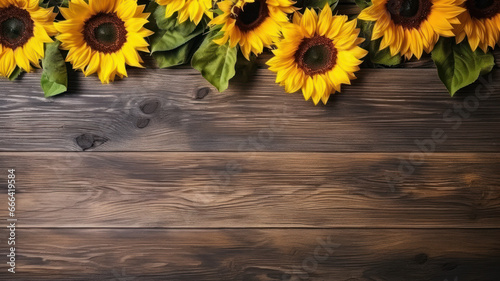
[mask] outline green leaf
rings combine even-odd
[[[250,60],[246,59],[241,52],[238,52],[236,66],[235,64],[236,77],[242,81],[247,83],[256,71],[257,69],[257,57],[253,54],[250,55]]]
[[[224,13],[221,9],[217,8],[212,10],[214,11],[213,12],[217,15],[223,15]]]
[[[145,9],[144,12],[147,13],[153,14],[153,19],[155,18],[155,14],[154,14],[159,5],[158,5],[156,1],[148,1],[148,4],[147,4]],[[163,14],[163,17],[165,17],[165,14]],[[166,11],[164,10],[163,10],[164,12]]]
[[[45,56],[42,61],[43,71],[41,79],[41,85],[46,97],[51,97],[63,93],[67,91],[67,85],[68,81],[67,70],[65,62],[59,48],[60,41],[56,41],[45,45]]]
[[[155,34],[150,37],[152,52],[165,51],[176,49],[198,35],[203,33],[207,24],[205,19],[197,25],[190,21],[186,21],[182,23],[178,22],[176,14],[169,18],[165,18],[165,6],[158,6],[154,12],[154,16],[159,30]]]
[[[331,8],[333,10],[335,9],[339,1],[340,0],[304,0],[303,5],[307,8],[317,8],[322,9],[328,4]]]
[[[196,25],[190,21],[187,21],[179,25],[178,22],[172,29],[168,30],[160,30],[151,37],[151,42],[152,52],[165,51],[172,50],[179,47],[195,37],[203,33],[206,27],[202,24]]]
[[[479,47],[474,53],[471,49],[467,40],[465,40],[459,44],[455,44],[454,38],[441,38],[432,51],[432,58],[437,67],[439,77],[445,85],[452,96],[460,89],[476,81],[480,75],[485,74],[490,72],[495,64],[493,54],[490,52],[484,53]]]
[[[375,23],[371,21],[357,20],[358,28],[360,28],[360,32],[359,36],[365,38],[366,40],[362,44],[367,46],[370,41],[371,41],[371,37],[374,24]]]
[[[170,29],[174,26],[177,21],[175,14],[171,17],[167,18],[165,17],[166,13],[166,7],[164,6],[159,5],[155,4],[155,5],[151,4],[151,7],[147,9],[155,9],[153,13],[153,18],[156,22],[158,28],[165,30],[169,30]]]
[[[381,39],[376,39],[378,40],[372,41],[370,42],[369,49],[369,54],[371,62],[375,64],[380,64],[388,66],[392,66],[399,65],[401,62],[401,56],[398,54],[394,56],[391,55],[389,47],[387,47],[382,50],[379,49]]]
[[[169,51],[156,52],[152,54],[153,58],[155,59],[157,63],[159,68],[164,68],[171,67],[188,63],[191,58],[192,52],[194,47],[198,44],[198,40],[193,39],[177,48]]]
[[[230,49],[228,41],[225,45],[220,46],[212,41],[222,36],[219,32],[220,29],[213,29],[208,35],[193,56],[192,63],[193,68],[199,70],[204,78],[213,85],[221,92],[228,88],[229,81],[235,74],[235,67],[237,59],[237,51],[236,47]]]
[[[39,0],[39,6],[46,8],[49,7],[68,7],[69,3],[69,0]]]
[[[69,4],[70,0],[63,0],[59,6],[60,7],[67,7],[65,8],[69,7]]]
[[[148,23],[145,24],[144,27],[149,30],[150,30],[155,33],[158,31],[158,28],[155,16],[155,13],[158,7],[158,4],[154,1],[152,1],[147,4],[145,9],[144,12],[147,13],[151,14],[148,19]],[[165,14],[163,14],[163,19],[165,16]]]
[[[367,7],[372,5],[372,4],[371,0],[355,0],[356,5],[361,9],[363,9]]]
[[[12,73],[8,78],[10,81],[13,81],[19,77],[19,75],[24,71],[21,68],[16,66],[15,70]]]
[[[395,66],[401,64],[401,57],[399,54],[392,56],[388,47],[380,51],[380,46],[381,38],[374,41],[371,41],[372,32],[374,24],[375,23],[371,21],[367,21],[359,20],[358,24],[360,28],[360,36],[366,39],[361,46],[369,51],[369,55],[370,61],[374,64],[378,64],[388,66]]]

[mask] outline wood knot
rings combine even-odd
[[[469,218],[472,220],[477,220],[479,216],[479,211],[477,209],[473,209],[469,215]]]
[[[211,91],[209,87],[205,87],[198,89],[195,95],[195,99],[202,99],[206,97]]]
[[[148,126],[150,122],[150,119],[145,118],[141,118],[137,120],[136,126],[140,129],[142,129]]]
[[[421,254],[417,254],[414,258],[414,261],[418,264],[423,264],[427,262],[428,258],[428,256],[424,253],[419,253]]]
[[[107,138],[91,134],[82,134],[75,139],[78,146],[84,151],[94,148],[95,148],[103,144],[109,140]]]
[[[155,100],[153,101],[147,101],[140,106],[141,111],[145,114],[152,114],[157,110],[160,105],[160,102]]]
[[[442,270],[445,271],[450,271],[455,269],[459,266],[457,264],[452,262],[453,263],[446,263],[442,265]]]

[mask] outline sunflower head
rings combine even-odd
[[[56,29],[61,33],[56,37],[61,41],[61,48],[69,51],[65,61],[71,62],[74,69],[80,69],[87,76],[97,72],[102,83],[113,81],[116,75],[122,77],[127,76],[126,65],[141,67],[142,60],[137,51],[148,52],[148,44],[144,38],[153,33],[143,27],[148,21],[149,14],[143,12],[145,6],[138,6],[135,0],[89,0],[89,4],[83,0],[71,0],[68,8],[60,8],[61,12],[65,19],[55,24]]]
[[[420,58],[424,51],[429,52],[433,49],[440,36],[445,36],[449,37],[454,36],[452,24],[459,24],[457,17],[465,10],[459,6],[463,0],[373,0],[371,6],[363,10],[357,18],[369,21],[376,21],[373,29],[372,40],[381,38],[380,49],[389,47],[392,55],[402,54],[408,59],[414,56]]]
[[[296,10],[293,6],[294,2],[287,0],[238,0],[236,1],[228,0],[217,3],[223,13],[210,22],[211,25],[222,25],[223,36],[213,41],[218,44],[222,45],[229,41],[230,47],[234,47],[239,45],[244,56],[249,59],[251,53],[257,55],[262,53],[264,47],[268,47],[279,38],[281,27],[288,22],[287,13],[291,13]]]
[[[0,76],[9,77],[17,66],[21,67],[24,71],[28,72],[32,71],[32,65],[40,67],[39,63],[40,59],[44,57],[44,43],[49,43],[53,40],[49,37],[57,34],[53,24],[56,14],[52,12],[53,8],[47,9],[39,7],[39,0],[11,0],[7,1],[0,1]]]
[[[496,44],[500,42],[500,1],[496,0],[466,0],[463,6],[467,10],[459,16],[460,24],[455,25],[456,42],[460,43],[466,36],[473,52],[479,47],[486,53],[489,47],[494,48]]]
[[[176,11],[178,14],[178,19],[179,23],[182,23],[188,20],[188,19],[193,22],[197,25],[205,15],[211,19],[213,18],[212,5],[212,0],[155,0],[160,5],[166,6],[166,18],[171,17]]]
[[[275,56],[268,61],[269,69],[277,73],[276,82],[285,87],[286,92],[292,93],[301,89],[306,100],[312,99],[315,105],[321,100],[325,105],[330,95],[336,91],[341,92],[341,84],[350,84],[351,80],[356,78],[354,72],[358,71],[363,57],[368,53],[358,45],[365,40],[358,37],[360,31],[356,27],[356,20],[348,21],[347,16],[333,16],[330,8],[327,4],[318,16],[313,9],[306,9],[303,16],[296,12],[293,18],[293,22],[283,27],[283,39],[276,44],[277,48],[273,52]]]

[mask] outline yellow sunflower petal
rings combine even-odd
[[[121,78],[127,76],[126,65],[141,67],[142,60],[138,54],[138,50],[148,52],[149,43],[143,38],[150,36],[152,32],[144,28],[149,14],[143,13],[145,5],[137,6],[137,1],[129,0],[90,0],[88,4],[81,0],[71,0],[68,9],[63,9],[62,13],[66,20],[58,22],[55,26],[60,33],[57,37],[61,42],[61,48],[69,51],[66,60],[72,64],[73,68],[82,70],[86,76],[96,73],[103,84],[113,82],[116,76]],[[112,23],[111,27],[102,25],[101,22]],[[100,28],[104,27],[98,32],[94,32],[95,28]],[[109,40],[114,40],[111,45]],[[92,29],[86,30],[87,26]],[[78,15],[85,15],[84,17]]]
[[[340,92],[342,84],[350,84],[352,79],[356,78],[354,72],[359,70],[360,59],[367,55],[367,51],[357,46],[364,40],[358,37],[359,31],[356,27],[356,21],[347,22],[347,16],[329,16],[330,9],[327,5],[320,13],[319,17],[313,11],[306,9],[303,16],[294,17],[293,23],[288,24],[283,33],[283,39],[276,43],[276,47],[273,51],[274,57],[267,62],[271,71],[276,72],[276,83],[284,87],[286,92],[295,92],[300,89],[306,101],[312,98],[314,104],[318,104],[320,100],[326,104],[330,95],[335,90]],[[308,26],[309,30],[304,27]]]
[[[424,0],[418,7],[419,21],[409,20],[403,15],[399,14],[394,14],[393,10],[388,8],[387,0],[373,0],[371,6],[364,9],[357,18],[368,21],[375,21],[372,36],[373,41],[382,37],[380,48],[383,49],[389,47],[392,55],[402,54],[407,58],[414,56],[420,58],[424,51],[429,52],[432,50],[439,36],[454,36],[453,25],[460,22],[459,17],[464,9],[459,5],[464,1],[444,0]],[[476,30],[476,33],[481,33],[481,30]]]
[[[221,30],[223,36],[213,41],[218,44],[222,45],[229,41],[231,47],[239,46],[241,51],[245,58],[249,59],[251,54],[259,55],[263,51],[264,47],[270,47],[273,42],[279,41],[281,32],[288,23],[287,12],[294,12],[292,7],[294,3],[290,0],[277,0],[273,1],[259,0],[225,0],[218,3],[218,6],[224,13],[211,20],[210,25],[221,25]],[[256,5],[267,5],[267,10],[258,10],[265,11],[252,22],[245,21],[245,13],[252,10],[252,6],[256,7]],[[192,8],[191,12],[196,11]]]
[[[7,17],[15,17],[24,22],[30,22],[29,26],[25,26],[25,33],[21,34],[20,39],[13,41],[3,41],[5,45],[0,44],[0,75],[9,77],[17,66],[28,72],[32,71],[33,66],[40,67],[40,60],[44,55],[44,43],[48,43],[53,41],[49,35],[55,35],[54,20],[56,15],[53,11],[53,8],[44,8],[39,6],[39,1],[33,0],[5,0],[0,2],[0,16],[5,19]],[[32,33],[27,33],[27,30],[32,30]]]
[[[12,49],[7,49],[1,54],[0,55],[0,74],[5,77],[9,77],[12,73],[16,67],[16,61],[15,63],[14,53]]]

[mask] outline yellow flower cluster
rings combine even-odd
[[[341,84],[350,84],[351,80],[356,78],[354,72],[358,71],[361,60],[368,52],[358,46],[364,39],[358,37],[359,31],[356,27],[356,20],[348,21],[347,16],[333,16],[329,7],[325,7],[318,16],[314,10],[307,9],[303,15],[295,14],[293,18],[294,23],[283,27],[283,40],[277,43],[277,48],[272,52],[276,55],[267,62],[271,70],[277,73],[276,82],[285,87],[286,92],[292,93],[301,89],[306,100],[312,99],[315,105],[321,100],[325,105],[331,93],[341,90]]]
[[[0,75],[8,77],[12,74],[17,66],[28,72],[32,71],[32,65],[39,67],[39,60],[44,57],[44,43],[52,42],[50,36],[54,36],[57,32],[53,25],[56,14],[53,13],[53,9],[46,9],[39,7],[39,0],[0,0],[0,23],[1,27],[0,38]]]
[[[356,20],[348,21],[347,16],[333,16],[330,6],[325,5],[319,16],[314,9],[306,9],[303,15],[298,12],[291,0],[226,0],[217,4],[222,14],[211,21],[212,25],[221,26],[222,36],[214,41],[222,46],[228,41],[231,47],[239,45],[244,56],[248,59],[252,53],[258,55],[263,52],[264,47],[275,47],[273,51],[275,56],[268,61],[269,69],[277,73],[276,82],[283,86],[286,92],[292,93],[301,89],[306,100],[312,99],[316,105],[320,100],[326,104],[330,95],[336,91],[340,91],[342,84],[350,84],[350,80],[355,79],[354,72],[358,71],[361,60],[368,52],[358,46],[365,40],[358,37],[360,31],[356,27]],[[292,23],[287,14],[294,13]]]
[[[330,95],[341,90],[341,84],[350,84],[368,52],[359,46],[365,40],[359,37],[356,18],[350,21],[343,15],[333,15],[331,7],[327,4],[319,13],[311,7],[300,10],[292,0],[222,0],[216,4],[217,10],[212,10],[212,0],[155,0],[160,5],[165,5],[165,18],[176,16],[179,23],[190,21],[198,26],[204,16],[211,19],[209,27],[220,32],[213,41],[217,44],[237,47],[246,59],[260,54],[269,47],[275,55],[267,62],[270,70],[277,73],[276,81],[290,93],[301,90],[306,100],[312,99],[314,103],[327,102]],[[123,77],[127,76],[126,66],[142,67],[143,62],[138,51],[149,52],[146,38],[154,33],[144,27],[148,22],[149,13],[144,13],[145,5],[138,5],[137,0],[70,0],[68,7],[60,7],[61,20],[55,22],[56,14],[53,9],[40,7],[40,0],[0,0],[0,75],[10,77],[17,67],[29,73],[34,67],[40,67],[39,61],[44,57],[44,44],[52,42],[54,37],[61,42],[60,49],[68,51],[65,60],[87,76],[96,73],[103,83],[113,82],[116,76]],[[380,40],[380,50],[388,48],[392,56],[403,56],[409,59],[414,56],[419,59],[424,52],[428,53],[432,51],[440,37],[455,37],[457,44],[467,38],[473,52],[478,48],[486,52],[500,42],[500,0],[372,0],[372,4],[360,12],[359,19],[374,22],[370,40]]]
[[[265,47],[275,46],[273,58],[268,61],[271,70],[277,73],[276,82],[285,87],[286,92],[295,92],[301,88],[306,101],[311,98],[316,105],[320,100],[326,103],[331,93],[340,90],[340,84],[349,84],[367,52],[357,46],[363,41],[357,37],[360,31],[356,28],[356,20],[348,22],[346,16],[332,16],[330,7],[325,6],[319,16],[311,9],[306,9],[303,15],[296,12],[291,24],[284,15],[293,9],[293,2],[286,0],[226,0],[219,3],[218,7],[223,13],[211,22],[215,25],[222,25],[223,36],[215,42],[223,44],[229,41],[231,46],[239,45],[246,58],[252,53],[259,55]],[[372,40],[380,39],[380,50],[388,48],[392,56],[401,55],[409,59],[413,56],[420,58],[424,51],[428,53],[433,49],[440,36],[449,37],[455,36],[458,44],[467,36],[473,52],[478,46],[485,51],[499,42],[500,33],[500,1],[496,0],[373,0],[371,6],[363,10],[358,18],[367,21],[375,21],[372,33]]]
[[[125,64],[141,68],[142,61],[137,51],[149,52],[148,44],[144,38],[153,33],[143,27],[148,21],[149,14],[143,12],[145,6],[139,6],[135,0],[70,0],[68,8],[60,8],[61,13],[65,20],[54,22],[56,15],[51,8],[44,8],[39,6],[39,0],[0,0],[0,74],[8,78],[18,66],[27,72],[32,71],[32,66],[40,67],[39,62],[44,56],[44,43],[54,42],[49,36],[55,36],[61,43],[61,48],[68,51],[65,61],[72,62],[73,68],[81,70],[87,75],[97,73],[103,84],[113,81],[116,75],[122,77],[127,75]]]
[[[500,1],[496,0],[373,0],[373,5],[363,10],[358,18],[369,21],[376,21],[374,28],[372,39],[382,38],[381,48],[389,47],[392,55],[401,54],[408,58],[415,56],[419,59],[424,51],[430,53],[440,36],[450,37],[456,36],[456,42],[460,43],[467,36],[471,48],[474,52],[478,46],[485,52],[499,42],[500,34]]]
[[[96,73],[104,84],[114,80],[115,76],[123,77],[127,75],[125,64],[137,67],[141,67],[142,60],[137,51],[148,52],[148,44],[144,38],[153,33],[143,27],[148,21],[149,14],[143,12],[145,6],[138,6],[137,1],[131,0],[89,0],[88,4],[82,0],[72,0],[67,8],[59,8],[65,20],[54,24],[59,33],[56,38],[61,41],[61,48],[69,51],[65,61],[71,62],[74,69],[82,70],[86,76]]]

